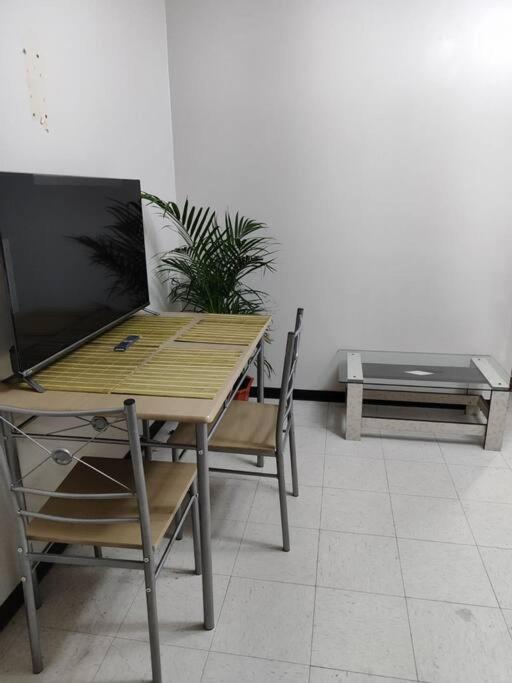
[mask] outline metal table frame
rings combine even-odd
[[[356,351],[347,351],[345,438],[349,440],[361,440],[362,429],[375,430],[392,430],[399,423],[402,430],[423,433],[435,431],[444,435],[461,434],[477,435],[484,437],[484,450],[500,451],[502,446],[510,388],[486,357],[473,357],[471,361],[484,377],[489,386],[490,398],[486,399],[482,395],[470,394],[439,393],[415,391],[411,385],[401,389],[399,383],[390,388],[364,388],[365,381],[362,364],[361,353]],[[363,417],[363,398],[382,400],[394,400],[410,402],[443,403],[450,405],[466,405],[466,416],[477,415],[482,412],[487,422],[454,422],[431,420],[419,420],[384,417]]]
[[[213,591],[213,577],[211,547],[211,520],[208,440],[212,436],[254,361],[257,363],[258,392],[258,402],[264,402],[264,336],[263,334],[247,361],[237,381],[231,389],[213,423],[197,422],[196,427],[198,482],[198,496],[201,546],[204,628],[209,631],[215,627]],[[149,438],[149,419],[142,419],[142,427],[141,446],[146,457],[151,460],[153,448],[172,450],[172,446],[164,442]],[[25,430],[26,436],[47,440],[60,440],[86,442],[90,437],[74,435],[69,433],[33,432]],[[127,445],[127,439],[97,437],[93,442],[114,445]],[[11,430],[9,437],[15,441],[25,437]],[[30,418],[22,424],[27,425],[31,422]],[[123,566],[128,566],[128,561],[123,562]],[[179,531],[173,534],[173,539]],[[38,560],[44,562],[44,557]]]

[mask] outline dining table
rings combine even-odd
[[[265,343],[272,317],[265,315],[234,315],[188,312],[152,314],[140,312],[38,372],[34,378],[43,391],[38,392],[23,382],[0,381],[0,403],[2,410],[15,409],[42,411],[90,411],[118,408],[128,398],[135,398],[137,414],[141,421],[141,445],[147,458],[152,459],[154,449],[172,448],[166,441],[160,441],[151,425],[158,427],[167,422],[195,424],[201,548],[204,628],[210,631],[215,625],[211,544],[211,522],[208,442],[254,362],[257,369],[257,401],[264,402]],[[115,444],[127,443],[123,437],[107,435],[96,438],[96,443]],[[123,353],[116,352],[115,347],[127,337],[138,337]],[[36,435],[52,440],[63,438],[63,434],[49,433]],[[88,440],[83,436],[73,436],[68,432],[65,440]],[[32,426],[28,423],[24,430],[29,437]]]

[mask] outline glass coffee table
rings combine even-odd
[[[491,356],[350,350],[342,350],[338,352],[339,381],[346,385],[346,413],[345,436],[347,440],[360,440],[362,430],[389,430],[398,427],[401,431],[422,432],[434,432],[447,435],[460,433],[483,436],[485,450],[501,450],[509,395],[509,378],[506,372]],[[385,404],[394,401],[426,405],[433,404],[448,408],[464,405],[465,411],[449,411],[437,410],[435,416],[423,409],[408,410],[404,416],[384,411],[366,416],[363,411],[363,398],[378,401]]]

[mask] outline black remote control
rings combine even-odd
[[[137,335],[128,335],[123,341],[119,343],[114,347],[114,351],[123,352],[127,350],[130,346],[141,338]]]

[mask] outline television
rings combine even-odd
[[[149,305],[149,299],[140,188],[140,182],[135,180],[0,172],[0,378],[14,374],[26,377],[87,341]]]

